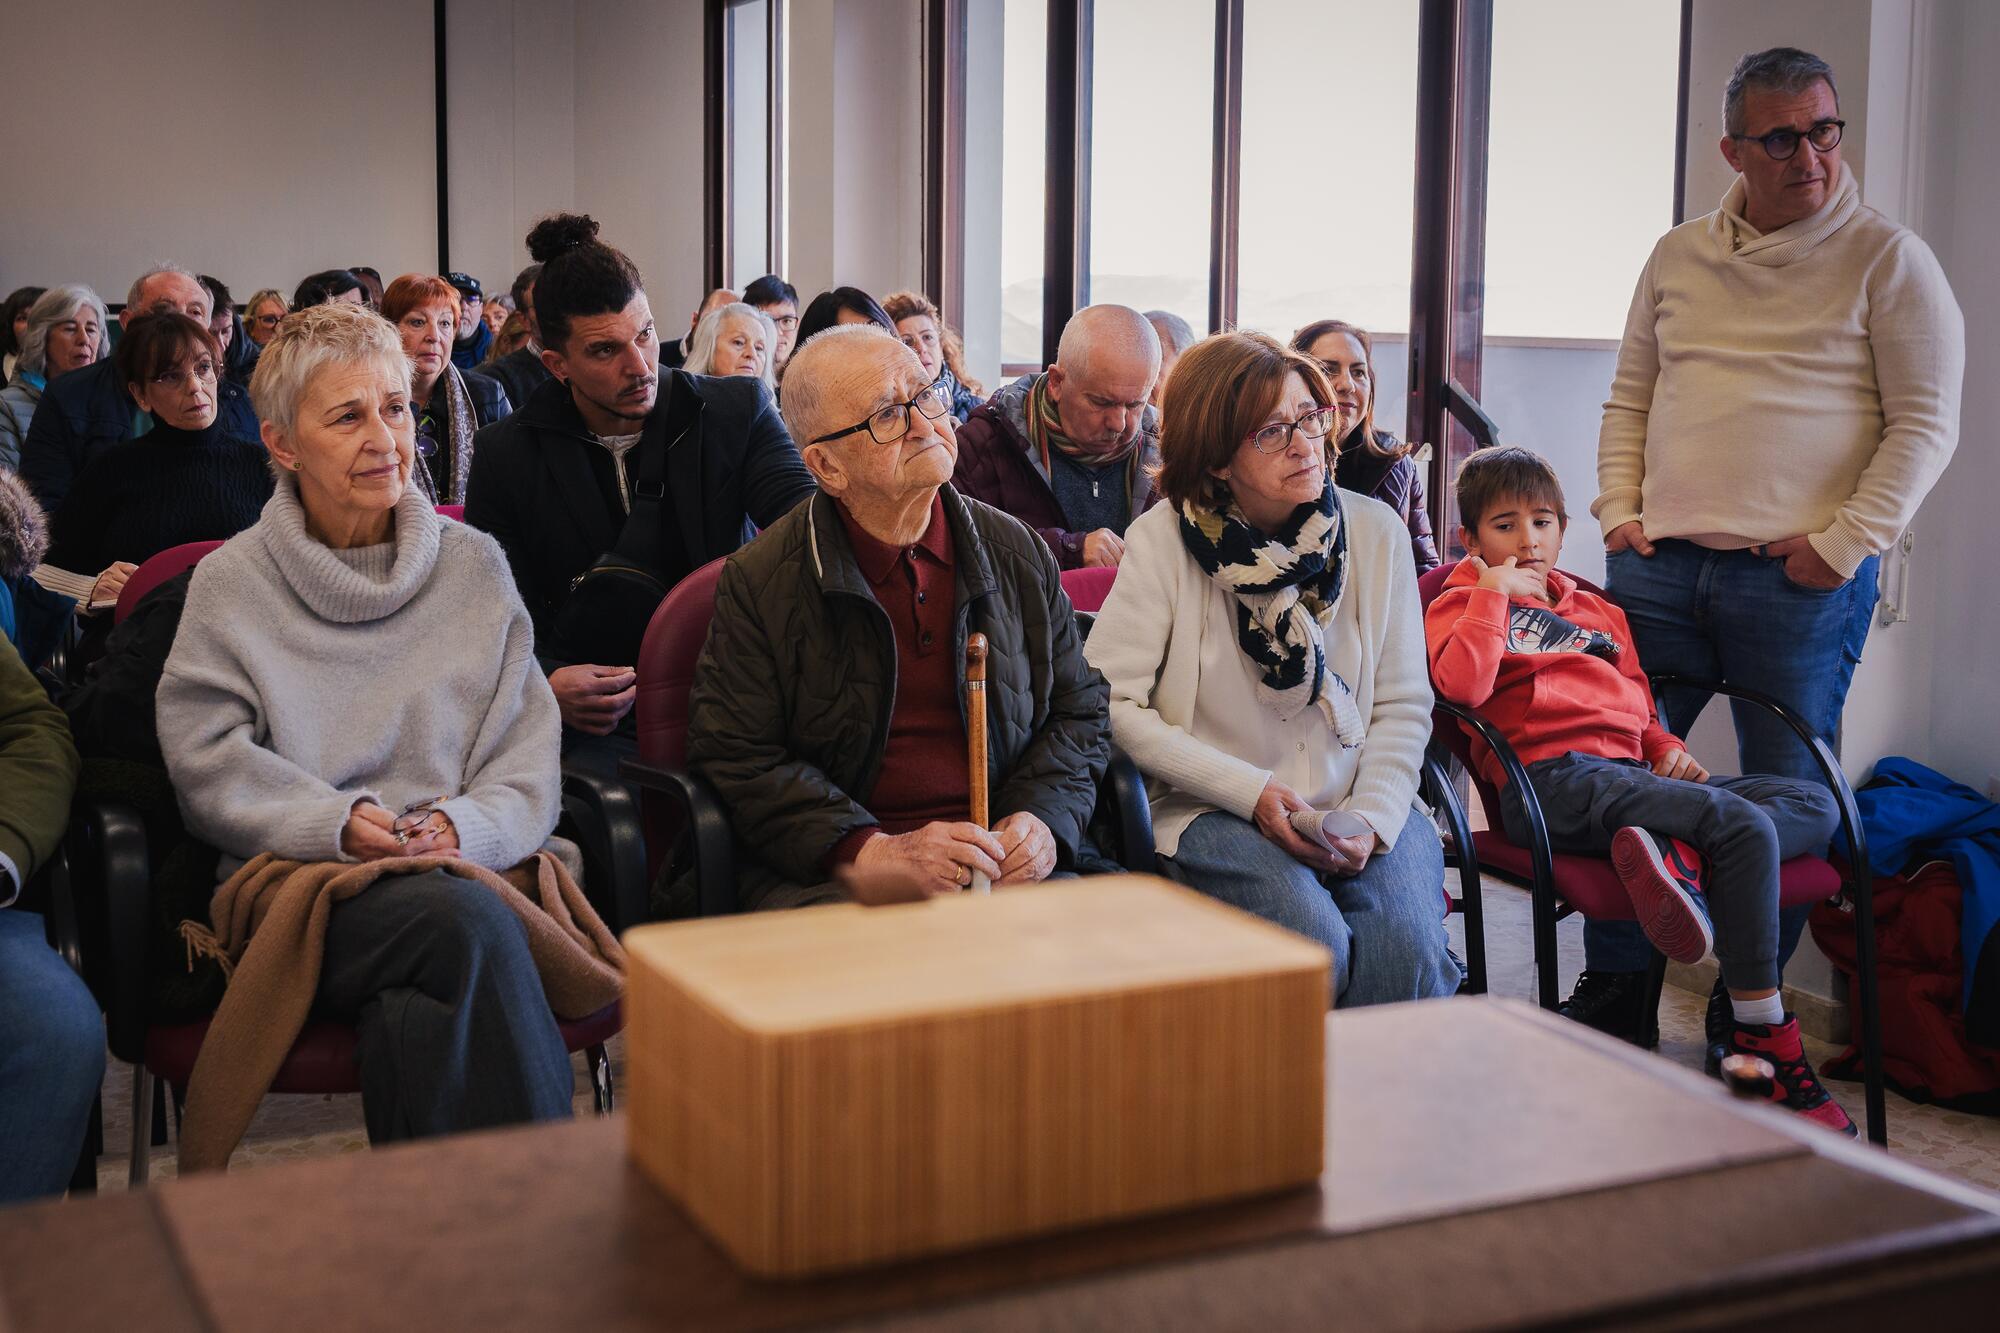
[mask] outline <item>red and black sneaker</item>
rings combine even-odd
[[[1638,921],[1648,939],[1667,958],[1687,965],[1701,961],[1713,948],[1713,934],[1702,892],[1701,876],[1705,868],[1704,858],[1686,843],[1633,825],[1619,829],[1612,838],[1611,858],[1615,872],[1630,897]]]
[[[1758,1057],[1769,1062],[1777,1072],[1770,1099],[1816,1124],[1858,1138],[1858,1130],[1847,1114],[1823,1087],[1805,1056],[1796,1018],[1788,1014],[1785,1023],[1776,1026],[1736,1024],[1730,1038],[1730,1052]]]

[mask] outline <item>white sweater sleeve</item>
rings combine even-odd
[[[1884,422],[1882,442],[1828,529],[1808,536],[1813,547],[1837,572],[1850,577],[1867,557],[1892,546],[1950,460],[1958,442],[1960,402],[1965,364],[1964,320],[1944,273],[1927,245],[1913,233],[1904,232],[1873,269],[1866,283],[1868,334]]]
[[[1610,395],[1603,408],[1597,463],[1600,493],[1590,507],[1605,534],[1624,523],[1641,518],[1647,432],[1659,368],[1655,271],[1660,255],[1657,246],[1639,275],[1620,346]]]
[[[1344,808],[1369,820],[1386,848],[1392,848],[1410,813],[1418,785],[1420,767],[1431,733],[1433,701],[1415,571],[1399,531],[1390,542],[1379,544],[1374,554],[1391,570],[1381,636],[1377,645],[1371,709],[1353,787]]]
[[[1117,577],[1086,642],[1086,657],[1107,680],[1113,740],[1147,776],[1247,820],[1271,775],[1269,771],[1220,751],[1166,720],[1153,706],[1153,696],[1178,614],[1200,618],[1207,609],[1198,601],[1187,607],[1178,606],[1178,563],[1183,557],[1173,525],[1134,522],[1127,530],[1127,547]]]

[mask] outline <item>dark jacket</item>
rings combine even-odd
[[[232,332],[231,342],[224,356],[224,374],[228,380],[246,389],[261,351],[260,347],[249,338],[240,314],[231,310]]]
[[[525,404],[533,391],[543,383],[554,378],[543,363],[539,354],[527,345],[497,360],[483,363],[477,372],[494,380],[504,391],[510,404],[517,408]]]
[[[585,426],[565,383],[552,379],[540,386],[514,414],[476,434],[465,519],[500,541],[537,632],[537,653],[548,671],[571,663],[553,639],[553,625],[573,582],[616,542],[626,518],[613,459]],[[670,585],[699,566],[737,550],[756,527],[772,526],[815,487],[761,382],[745,378],[710,378],[663,371],[656,407],[644,426],[644,440],[625,458],[628,496],[639,471],[640,451],[668,447],[665,528],[668,537],[655,567]]]
[[[138,410],[120,379],[114,359],[106,358],[87,367],[66,373],[49,384],[34,415],[22,452],[19,473],[48,513],[58,511],[84,464],[113,445],[132,437]],[[250,441],[260,440],[260,429],[245,388],[224,378],[218,381],[218,420],[227,435]]]
[[[469,338],[454,341],[450,357],[451,362],[462,370],[474,369],[485,360],[493,340],[492,330],[481,320]]]
[[[977,408],[957,431],[958,457],[952,484],[965,494],[997,508],[1032,527],[1052,549],[1063,570],[1082,566],[1085,531],[1072,531],[1040,460],[1028,439],[1025,421],[1027,394],[1035,376],[1029,375],[997,391],[985,404]],[[1159,499],[1152,475],[1159,462],[1156,439],[1156,417],[1149,406],[1144,419],[1145,436],[1140,446],[1138,465],[1130,469],[1131,486],[1128,522],[1149,509]]]
[[[719,582],[714,619],[696,670],[690,702],[689,766],[717,789],[738,837],[738,881],[743,903],[753,908],[776,891],[824,882],[823,859],[846,834],[877,823],[865,807],[880,773],[896,691],[897,652],[892,624],[868,586],[831,497],[816,495],[727,562]],[[954,543],[957,587],[954,650],[962,662],[966,636],[975,629],[989,637],[987,712],[991,820],[1028,810],[1055,834],[1059,868],[1074,867],[1109,754],[1108,688],[1084,657],[1073,611],[1047,549],[1018,522],[947,487],[941,492]]]
[[[1357,440],[1343,446],[1336,463],[1336,484],[1343,489],[1382,501],[1396,511],[1410,531],[1414,563],[1419,576],[1440,564],[1422,481],[1422,473],[1416,462],[1408,456],[1388,458],[1361,446]],[[1377,437],[1387,449],[1400,447],[1387,432],[1377,432]]]
[[[78,573],[95,574],[117,559],[138,564],[167,549],[189,542],[226,539],[256,523],[274,488],[266,451],[261,445],[227,435],[220,421],[197,433],[158,424],[144,436],[108,447],[80,470],[62,506],[54,515],[48,563]]]

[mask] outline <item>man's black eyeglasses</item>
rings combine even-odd
[[[1808,142],[1819,152],[1829,152],[1840,143],[1845,121],[1836,119],[1820,121],[1804,132],[1783,128],[1760,136],[1730,135],[1733,140],[1759,142],[1772,160],[1786,160],[1795,155],[1801,140]]]
[[[950,396],[942,385],[942,374],[908,401],[890,404],[878,409],[865,420],[850,427],[817,437],[807,443],[814,444],[835,440],[866,430],[878,444],[891,444],[903,438],[910,429],[912,409],[921,413],[928,420],[937,420],[950,409]]]

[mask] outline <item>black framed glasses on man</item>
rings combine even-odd
[[[1819,153],[1831,152],[1840,143],[1845,122],[1837,118],[1817,122],[1805,131],[1783,128],[1761,135],[1730,135],[1733,140],[1758,142],[1772,160],[1787,160],[1795,155],[1801,141],[1808,142]]]
[[[950,395],[943,385],[943,373],[909,400],[886,405],[877,409],[863,421],[847,428],[819,436],[807,443],[814,444],[827,442],[865,431],[879,444],[892,444],[907,435],[911,424],[911,410],[921,412],[925,419],[935,421],[946,414],[950,407]]]

